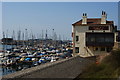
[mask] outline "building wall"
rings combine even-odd
[[[119,49],[120,47],[120,43],[117,39],[117,36],[119,36],[119,34],[120,33],[116,32],[115,32],[114,36],[115,34],[114,39],[114,45],[113,49]]]
[[[86,42],[85,37],[85,32],[88,31],[88,26],[75,26],[75,32],[76,30],[75,35],[75,36],[79,36],[79,41],[76,42],[76,39],[75,42],[75,47],[79,47],[79,55],[83,57],[86,56],[87,56],[89,55],[85,53],[87,53],[85,49],[86,45],[85,47],[85,40]]]
[[[90,49],[93,54],[94,52],[94,55],[101,55],[99,54],[103,55],[101,54],[107,53],[107,50],[105,46],[105,51],[101,51],[101,47],[89,47],[89,49]],[[98,50],[95,50],[95,48],[98,48]]]
[[[99,46],[97,51],[94,50],[94,47],[87,47],[86,44],[86,32],[92,32],[93,30],[89,30],[89,26],[75,26],[74,30],[75,28],[74,32],[75,31],[74,37],[73,37],[75,40],[75,45],[74,43],[75,47],[79,47],[79,53],[74,53],[76,54],[82,56],[80,57],[85,57],[97,55],[107,53],[107,51],[105,47],[105,51],[101,51],[100,49],[102,48],[100,47]],[[95,33],[96,32],[112,32],[112,29],[111,28],[113,27],[109,26],[109,30],[94,30]],[[79,36],[79,41],[76,42],[76,41],[75,37],[76,39],[76,36]]]
[[[93,32],[91,31],[98,32],[105,32],[103,31],[108,32],[112,32],[112,31],[111,27],[112,28],[109,24],[109,30],[89,30],[86,32]],[[97,26],[97,25],[96,24],[96,26]]]

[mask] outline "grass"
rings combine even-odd
[[[100,64],[94,64],[92,65],[84,71],[85,72],[78,77],[81,78],[118,78],[120,75],[120,48],[119,50],[115,50],[110,53],[110,55],[105,57]]]

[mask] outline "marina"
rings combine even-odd
[[[52,37],[49,37],[46,29],[46,33],[42,33],[44,32],[42,31],[41,37],[34,37],[36,36],[32,33],[29,33],[27,28],[26,30],[25,28],[25,33],[24,31],[23,35],[21,30],[17,31],[14,31],[13,29],[13,35],[11,37],[7,37],[9,36],[8,33],[4,33],[3,31],[3,39],[2,37],[0,44],[1,42],[0,49],[0,72],[1,72],[0,76],[9,74],[29,68],[37,66],[42,64],[54,62],[59,60],[64,59],[71,57],[72,57],[72,41],[70,40],[65,39],[61,40],[60,35],[58,39],[57,36],[58,36],[53,28],[52,33]],[[16,36],[14,34],[15,32],[18,33]]]
[[[1,76],[4,75],[16,72],[17,71],[23,70],[29,68],[39,65],[44,64],[50,62],[59,61],[57,60],[65,59],[71,57],[72,57],[72,49],[71,45],[69,41],[68,42],[64,41],[66,42],[62,42],[62,46],[64,47],[58,47],[50,46],[42,45],[45,47],[41,47],[34,45],[34,47],[30,46],[23,46],[7,45],[1,45],[1,49],[2,49],[0,53],[0,60],[1,58],[0,62],[1,60],[0,65],[1,65],[0,69],[1,73],[2,71]],[[50,43],[46,44],[48,45]],[[61,45],[60,43],[59,45]]]
[[[119,74],[119,67],[114,71],[110,71],[113,69],[105,66],[109,63],[101,63],[106,61],[106,58],[110,57],[109,62],[113,62],[115,65],[110,64],[113,68],[119,64],[116,64],[117,60],[119,61],[118,57],[116,57],[115,63],[114,61],[111,55],[115,54],[117,56],[114,51],[120,49],[120,26],[118,23],[118,3],[98,3],[96,2],[94,3],[64,2],[11,2],[3,2],[1,10],[2,10],[2,20],[0,40],[0,76],[3,80],[16,79],[28,79],[32,78],[39,79],[43,78],[45,79],[49,78],[54,79],[56,78],[65,79],[69,78],[75,80],[79,75],[91,73],[90,74],[93,78],[99,75],[94,76],[92,71],[96,71],[93,73],[97,74],[97,72],[102,74],[99,78],[105,77],[104,76],[101,72],[103,68],[103,72],[108,71],[109,73],[105,75],[109,75],[110,72],[117,73],[115,76]],[[93,70],[89,69],[90,66]],[[104,70],[104,67],[106,67],[106,70]],[[99,67],[98,65],[103,64]],[[120,52],[115,52],[118,53]]]

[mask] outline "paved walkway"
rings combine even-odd
[[[79,57],[72,57],[72,58],[59,61],[58,61],[51,63],[47,63],[43,65],[41,65],[31,68],[21,71],[16,72],[8,75],[3,76],[3,79],[14,78],[12,79],[17,78],[68,78],[73,79],[77,77],[78,75],[82,73],[84,69],[88,67],[88,66],[93,63],[95,62],[91,60],[86,58],[82,58],[78,56]]]

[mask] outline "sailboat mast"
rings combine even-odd
[[[42,50],[43,48],[43,38],[44,34],[43,33],[43,29],[42,32]]]
[[[5,45],[3,41],[3,56],[5,56],[4,50],[5,52]],[[5,38],[5,34],[3,30],[3,40]]]
[[[23,31],[22,35],[23,47],[24,45],[24,33]]]
[[[52,37],[53,43],[52,44],[54,48],[54,29],[52,29]]]
[[[46,36],[45,34],[46,39],[48,39],[47,30],[46,28]]]
[[[26,44],[25,44],[27,47],[27,38],[28,34],[27,33],[27,29],[25,29],[25,38]]]
[[[15,31],[13,29],[13,32],[12,37],[14,41],[15,39]]]

